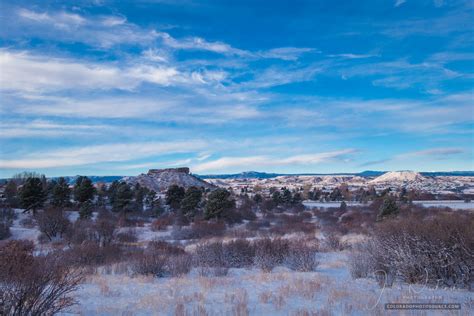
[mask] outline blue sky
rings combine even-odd
[[[152,168],[184,166],[199,174],[238,172],[246,170],[295,173],[302,172],[353,172],[365,170],[474,170],[473,128],[474,18],[472,1],[271,1],[176,1],[160,0],[116,1],[91,1],[2,1],[0,11],[0,176],[6,177],[25,170],[35,170],[51,176],[83,174],[92,175],[134,175]]]

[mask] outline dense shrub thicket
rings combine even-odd
[[[354,277],[364,277],[377,271],[376,275],[382,276],[387,279],[389,284],[394,280],[410,283],[425,283],[436,286],[444,286],[469,287],[474,281],[474,225],[473,215],[458,213],[440,214],[427,218],[423,218],[414,216],[386,221],[377,225],[375,232],[367,244],[355,249],[350,259],[351,272]]]

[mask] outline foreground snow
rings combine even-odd
[[[231,269],[226,277],[203,277],[194,269],[189,275],[179,278],[130,277],[125,274],[98,274],[91,276],[76,295],[79,304],[72,309],[70,313],[84,315],[273,315],[383,315],[387,313],[384,309],[384,303],[405,302],[417,302],[462,303],[461,311],[452,311],[452,315],[469,315],[472,311],[472,293],[464,290],[431,289],[422,287],[396,286],[382,290],[375,281],[366,279],[352,280],[348,272],[345,253],[327,253],[320,255],[321,263],[316,272],[306,273],[293,272],[283,268],[277,268],[271,273],[264,273],[258,270]],[[424,313],[405,312],[404,315],[419,315]],[[437,313],[441,315],[450,313],[445,311]],[[426,315],[437,314],[429,311]]]

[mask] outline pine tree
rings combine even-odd
[[[183,198],[180,204],[182,210],[185,216],[190,217],[194,217],[197,208],[202,198],[202,191],[199,187],[192,186],[187,189]]]
[[[395,199],[389,196],[388,196],[384,198],[383,203],[380,208],[379,215],[378,213],[377,220],[379,221],[385,218],[395,216],[398,214],[399,210],[397,205]]]
[[[79,218],[82,219],[89,219],[92,217],[93,209],[93,205],[91,201],[90,200],[86,200],[88,201],[82,202],[80,207],[79,210]]]
[[[166,204],[170,206],[172,209],[177,210],[180,206],[180,204],[185,194],[185,190],[184,188],[177,185],[171,185],[168,189],[166,193]]]
[[[121,211],[125,212],[130,211],[132,210],[133,192],[127,183],[123,182],[121,182],[118,186],[115,193],[113,201],[113,210],[116,212]]]
[[[58,181],[53,184],[52,191],[51,204],[56,207],[65,207],[70,205],[70,200],[71,190],[65,178],[62,177],[58,179]]]
[[[40,178],[27,178],[24,184],[21,189],[20,197],[21,201],[21,205],[25,210],[25,212],[32,210],[34,214],[37,209],[43,206],[46,199],[46,194],[43,188],[43,184]]]
[[[225,213],[235,207],[235,200],[231,198],[231,193],[227,190],[222,188],[218,188],[209,194],[205,209],[205,219],[218,218],[222,218]]]
[[[6,203],[9,207],[16,208],[19,206],[18,188],[16,182],[12,180],[9,180],[6,185],[4,190],[5,200]]]
[[[95,192],[95,189],[93,185],[91,180],[87,177],[85,176],[81,176],[77,178],[74,188],[74,198],[77,202],[82,203],[88,200],[93,200]]]

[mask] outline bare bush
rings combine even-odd
[[[199,221],[194,223],[189,227],[181,228],[183,227],[176,227],[172,234],[173,238],[178,240],[201,239],[201,238],[214,237],[222,236],[224,234],[226,227],[224,222]]]
[[[223,245],[223,252],[224,259],[228,267],[239,268],[247,267],[253,265],[253,260],[255,256],[255,249],[252,244],[248,241],[244,239],[237,239]]]
[[[265,238],[254,242],[255,250],[255,255],[254,262],[256,266],[267,272],[272,270],[276,266],[282,264],[287,256],[289,251],[289,241],[277,238],[273,239]]]
[[[318,261],[316,259],[317,248],[313,245],[308,245],[305,241],[301,240],[296,240],[291,243],[289,251],[285,261],[288,267],[293,270],[304,272],[314,271],[318,265]]]
[[[184,251],[181,247],[174,246],[165,242],[159,241],[152,241],[148,246],[143,253],[137,254],[135,255],[135,259],[133,263],[132,270],[138,274],[152,275],[156,277],[175,276],[180,276],[186,274],[190,271],[192,264],[192,257]]]
[[[351,275],[353,279],[361,278],[365,278],[369,276],[376,271],[375,264],[371,256],[367,256],[371,251],[370,246],[371,248],[371,243],[367,242],[355,245],[351,251],[348,256],[349,270]]]
[[[474,256],[472,250],[474,246],[474,217],[470,213],[464,214],[458,212],[449,214],[442,214],[423,220],[408,218],[387,221],[378,226],[371,243],[368,254],[375,263],[375,269],[384,271],[391,277],[409,283],[426,283],[436,285],[464,287],[469,287],[473,280],[474,268]]]
[[[10,229],[12,222],[15,217],[15,214],[12,209],[6,208],[1,208],[0,211],[0,240],[2,240],[10,237],[11,236]]]
[[[67,259],[70,264],[74,266],[83,267],[94,267],[105,264],[109,264],[120,260],[122,255],[121,248],[114,244],[110,244],[105,246],[101,246],[97,243],[92,241],[86,241],[81,244],[73,246],[72,248],[67,251]]]
[[[188,254],[181,254],[177,255],[172,255],[167,258],[166,267],[166,269],[170,276],[177,277],[177,276],[181,276],[187,274],[191,270],[192,264],[192,256]]]
[[[168,216],[163,216],[159,218],[152,222],[151,226],[151,230],[154,231],[163,231],[167,230],[168,226],[172,225],[172,224],[174,220],[171,216],[167,215]]]
[[[38,224],[40,230],[50,241],[56,238],[62,238],[69,228],[71,224],[70,222],[62,210],[58,209],[48,209],[36,215],[36,220]]]
[[[132,269],[136,274],[151,275],[158,277],[163,277],[165,276],[167,260],[166,256],[162,255],[158,253],[148,252],[143,253],[145,254],[139,255],[135,260]]]
[[[116,239],[118,242],[125,243],[132,243],[137,242],[138,239],[137,234],[135,230],[131,228],[128,229],[122,232],[116,234]]]
[[[206,267],[210,268],[219,267],[226,267],[227,265],[224,255],[224,248],[222,242],[211,242],[213,243],[198,244],[196,247],[194,258],[195,265],[199,267]]]
[[[30,242],[20,241],[11,241],[0,246],[0,288],[0,315],[51,315],[65,310],[76,303],[74,299],[70,296],[78,287],[83,278],[83,274],[79,270],[68,267],[63,264],[62,256],[58,253],[54,253],[48,256],[41,256],[37,257],[33,256],[34,245]]]

